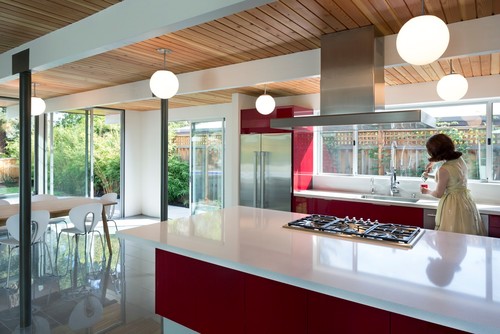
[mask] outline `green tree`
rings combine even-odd
[[[85,137],[85,115],[67,113],[65,114],[58,114],[64,116],[54,123],[54,175],[56,175],[54,182],[54,187],[57,191],[56,195],[85,195],[85,160],[86,156]]]
[[[118,125],[106,125],[103,118],[99,117],[100,118],[94,118],[94,172],[95,176],[94,179],[95,195],[100,196],[105,193],[115,192],[119,194],[120,190],[120,130]]]
[[[85,161],[86,157],[85,136],[85,115],[73,113],[66,113],[57,121],[54,127],[54,172],[57,176],[54,181],[54,186],[58,191],[58,195],[85,195]],[[118,125],[106,125],[103,117],[95,116],[94,121],[94,129],[93,138],[94,150],[93,154],[94,160],[94,195],[99,196],[108,192],[114,192],[119,193],[120,177],[120,131]]]

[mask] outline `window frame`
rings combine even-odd
[[[479,106],[483,105],[485,109],[485,133],[484,142],[487,143],[485,151],[486,161],[486,165],[485,178],[481,179],[481,175],[478,166],[479,179],[468,179],[472,182],[485,182],[500,183],[500,179],[494,181],[493,160],[495,159],[494,150],[493,134],[494,108],[499,108],[496,115],[500,116],[500,99],[493,99],[491,100],[472,101],[456,103],[433,103],[414,105],[404,105],[392,106],[384,111],[419,109],[425,112],[433,109],[440,108],[471,106]],[[358,173],[358,159],[360,147],[359,144],[359,131],[354,129],[351,133],[353,138],[352,153],[352,158],[350,162],[353,172],[349,173],[341,173],[323,172],[323,166],[325,157],[323,157],[323,137],[320,132],[315,135],[317,156],[315,160],[316,165],[315,170],[317,175],[330,176],[356,176],[358,175],[368,177],[381,176],[377,174],[374,175]],[[412,179],[418,179],[418,176],[406,176]]]

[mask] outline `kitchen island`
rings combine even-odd
[[[156,248],[156,311],[161,315],[199,332],[208,333],[224,329],[232,332],[253,333],[265,328],[269,333],[273,327],[283,330],[274,332],[318,333],[336,328],[339,332],[416,333],[425,331],[455,333],[459,330],[476,333],[500,333],[500,239],[426,230],[412,248],[406,248],[349,238],[319,235],[314,233],[285,229],[282,225],[307,215],[302,214],[244,207],[233,207],[222,210],[120,231],[118,237]]]

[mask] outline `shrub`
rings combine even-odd
[[[189,205],[189,163],[184,161],[178,156],[174,155],[169,156],[168,163],[168,200],[169,204],[174,205],[188,207]]]

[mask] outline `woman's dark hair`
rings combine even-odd
[[[454,160],[462,156],[462,152],[455,151],[455,146],[451,138],[444,134],[440,133],[432,136],[427,140],[426,147],[428,152],[430,156],[429,161],[433,162],[445,160]]]

